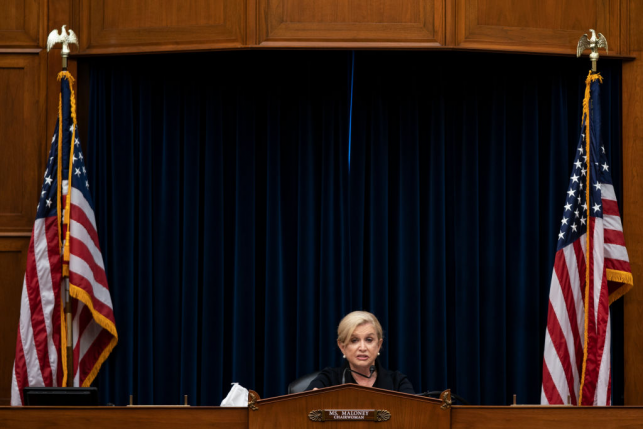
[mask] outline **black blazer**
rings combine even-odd
[[[377,372],[377,377],[373,387],[406,393],[414,394],[415,392],[411,383],[406,376],[398,371],[390,371],[384,368],[379,364],[379,360],[375,360],[375,364]],[[307,391],[316,388],[328,387],[342,384],[342,378],[345,369],[350,365],[346,362],[344,366],[335,368],[329,367],[323,369],[315,379],[313,379],[306,389]],[[345,372],[345,383],[356,383],[350,371]]]

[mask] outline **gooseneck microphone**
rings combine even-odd
[[[428,391],[420,393],[416,393],[417,396],[421,396],[430,397],[432,396],[439,397],[443,391]],[[451,397],[465,405],[471,405],[470,403],[460,396],[452,392],[451,393]]]
[[[368,376],[359,372],[352,370],[349,365],[344,369],[342,377],[342,384],[345,384],[345,378],[346,372],[347,370],[354,373],[362,376],[363,377],[370,379],[375,371],[375,366],[371,365],[369,369],[370,372]]]

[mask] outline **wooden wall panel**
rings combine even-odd
[[[419,47],[438,46],[445,44],[444,27],[444,2],[432,0],[258,0],[258,44],[262,46],[289,46],[306,47],[321,46],[388,47],[415,46]]]
[[[624,19],[622,25],[629,49],[629,54],[636,57],[635,61],[624,63],[622,79],[623,99],[623,228],[634,280],[634,287],[624,298],[624,325],[625,405],[643,404],[643,149],[643,36],[638,25],[643,19],[643,4],[638,0],[629,0],[622,15]]]
[[[72,4],[72,0],[48,0],[48,12],[46,30],[47,36],[54,28],[60,32],[62,26],[65,25],[67,29],[71,29],[78,34],[77,22],[73,22]],[[62,45],[58,44],[56,48],[60,49]],[[71,46],[72,52],[77,50]],[[57,54],[60,58],[60,53]]]
[[[10,398],[11,374],[15,352],[20,306],[20,300],[30,238],[14,238],[0,237],[0,302],[4,305],[0,315],[0,405],[9,405]]]
[[[609,39],[611,55],[624,55],[627,49],[619,31],[620,9],[624,0],[308,0],[168,0],[159,3],[146,0],[49,0],[51,13],[56,13],[52,3],[65,2],[71,5],[71,20],[67,20],[80,36],[82,55],[238,49],[250,47],[383,49],[406,48],[430,49],[435,48],[470,49],[573,54],[579,36],[593,27]]]
[[[43,79],[46,68],[44,52],[39,55],[0,55],[0,127],[2,134],[0,141],[0,193],[0,235],[29,235],[32,227],[40,188],[44,151],[44,114]]]
[[[28,247],[41,185],[46,144],[44,131],[45,125],[45,96],[46,54],[41,49],[39,54],[0,54],[0,128],[3,132],[0,141],[0,225],[0,302],[5,305],[0,315],[0,405],[9,405],[11,371],[13,363],[22,284],[26,265],[26,254]]]
[[[44,46],[45,41],[44,28],[46,20],[46,0],[0,0],[0,48],[31,48]]]
[[[611,54],[621,54],[619,23],[619,0],[453,0],[455,4],[454,21],[446,25],[454,25],[455,39],[452,44],[461,48],[492,49],[557,53],[574,53],[579,37],[592,28],[606,36]]]
[[[101,53],[156,52],[215,49],[241,47],[245,44],[246,32],[246,2],[238,0],[169,0],[161,2],[144,0],[84,0],[79,3],[80,33],[81,53]]]
[[[7,399],[9,390],[6,367],[13,359],[18,306],[11,303],[19,299],[25,256],[44,168],[44,158],[55,122],[59,84],[55,78],[60,68],[59,48],[49,54],[42,52],[48,32],[66,23],[80,35],[82,54],[101,54],[229,49],[249,47],[416,48],[490,49],[494,50],[573,54],[580,35],[593,28],[607,36],[611,54],[636,56],[636,61],[623,63],[624,228],[636,286],[625,298],[625,400],[628,405],[643,404],[643,290],[639,283],[643,273],[643,152],[643,37],[636,24],[643,18],[643,7],[639,0],[179,0],[156,1],[140,0],[0,0],[0,128],[4,131],[0,143],[0,266],[0,302],[10,303],[0,319],[0,405]],[[34,55],[18,54],[17,49],[31,49]],[[80,123],[81,133],[86,132],[87,123]]]

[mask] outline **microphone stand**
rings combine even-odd
[[[416,394],[418,396],[426,396],[424,397],[438,396],[443,392],[441,391],[428,391]],[[470,403],[460,396],[452,392],[451,391],[451,396],[465,405],[470,405]]]

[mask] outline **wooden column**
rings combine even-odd
[[[621,27],[626,48],[630,55],[636,56],[636,61],[623,63],[623,100],[623,222],[625,238],[634,279],[634,287],[624,298],[624,315],[625,405],[634,405],[643,404],[643,224],[643,35],[638,24],[643,18],[643,4],[636,0],[623,1],[621,16],[623,20]]]

